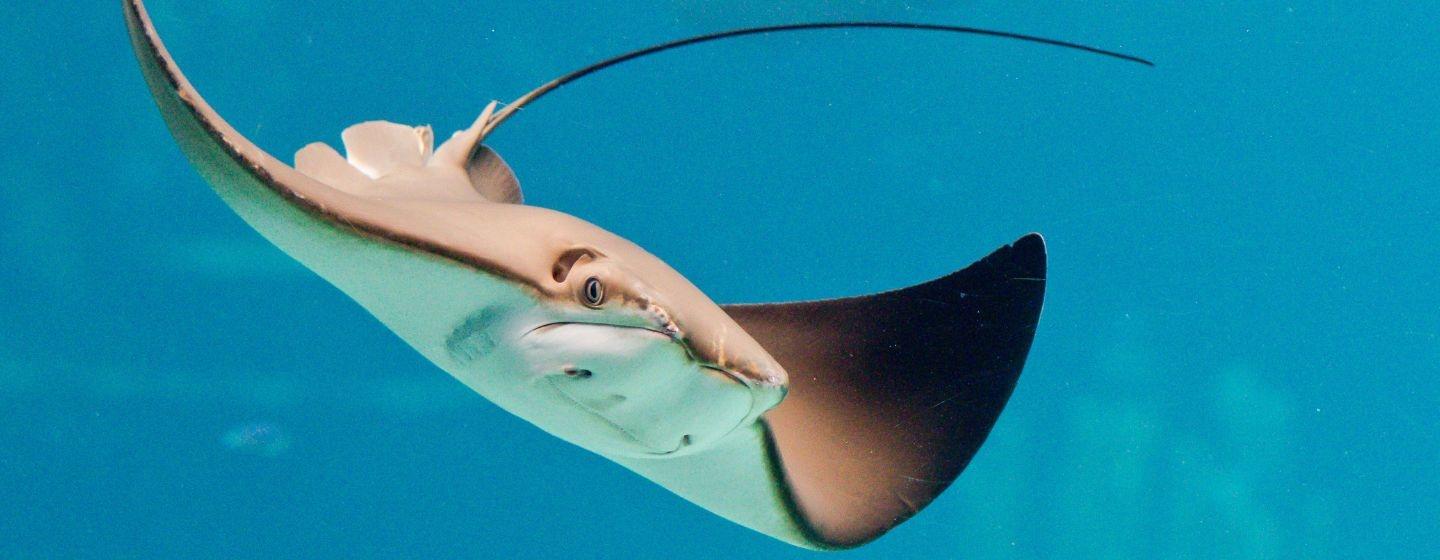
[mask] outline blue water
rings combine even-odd
[[[595,6],[525,2],[321,3],[152,0],[151,13],[189,78],[238,129],[281,157],[365,119],[434,124],[440,136],[467,124],[491,98],[509,99],[547,79],[603,56],[667,39],[746,25],[852,17],[975,25],[1081,41],[1155,59],[1155,68],[996,39],[896,32],[831,32],[752,38],[669,53],[598,74],[555,93],[511,120],[490,142],[517,170],[530,203],[570,212],[625,236],[667,260],[720,302],[856,295],[911,284],[957,269],[1029,230],[1045,233],[1052,253],[1047,303],[1028,366],[1000,423],[965,475],[920,516],[847,558],[1409,558],[1440,551],[1440,370],[1440,189],[1437,7],[1364,2],[1250,3],[1171,7],[1149,2],[1083,4],[868,2],[852,7],[687,1]],[[118,1],[32,2],[3,9],[0,146],[0,558],[799,558],[813,555],[719,519],[617,466],[506,415],[429,364],[336,290],[265,243],[215,197],[180,155],[151,102],[129,50]]]

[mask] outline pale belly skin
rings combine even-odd
[[[752,418],[755,401],[751,391],[741,380],[695,361],[683,345],[665,333],[641,327],[628,327],[591,323],[542,321],[529,312],[503,314],[487,309],[474,313],[445,339],[451,374],[510,411],[563,439],[602,454],[640,458],[690,454],[711,447]]]

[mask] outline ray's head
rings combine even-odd
[[[771,408],[783,397],[787,373],[721,309],[670,266],[632,243],[574,216],[518,203],[522,193],[510,167],[477,136],[493,106],[473,125],[432,151],[430,129],[383,122],[361,123],[342,133],[346,155],[318,142],[297,153],[297,169],[322,184],[394,213],[374,230],[383,239],[420,259],[443,257],[404,276],[404,284],[424,283],[435,274],[456,275],[479,288],[443,296],[452,286],[417,297],[399,284],[394,269],[370,268],[338,274],[324,270],[335,254],[300,259],[365,304],[378,317],[421,351],[443,339],[447,351],[431,359],[500,405],[564,439],[604,454],[647,457],[681,455],[706,448]]]
[[[520,365],[526,398],[541,401],[544,411],[531,420],[559,436],[593,450],[613,455],[644,456],[682,455],[707,448],[778,403],[784,394],[785,371],[717,306],[665,264],[612,235],[595,235],[596,246],[573,247],[560,251],[550,270],[550,297],[543,319],[526,320],[507,360]]]

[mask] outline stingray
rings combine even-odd
[[[523,204],[516,174],[483,139],[519,108],[575,79],[628,60],[682,46],[750,34],[846,27],[904,28],[988,35],[1065,47],[1143,63],[1134,57],[1061,41],[964,27],[882,22],[815,23],[742,29],[676,41],[614,57],[562,76],[502,107],[492,101],[473,125],[434,148],[432,129],[379,121],[360,123],[342,132],[345,155],[320,142],[301,148],[292,167],[270,155],[229,126],[193,88],[165,49],[140,0],[124,1],[133,49],[160,111],[183,152],[228,206],[266,239],[351,297],[423,356],[485,398],[553,435],[607,458],[720,516],[790,544],[816,549],[846,549],[875,539],[929,505],[965,468],[987,436],[1016,385],[1038,325],[1046,277],[1046,250],[1039,234],[1026,235],[964,269],[912,287],[860,297],[772,304],[718,305],[668,265],[630,241],[564,213]]]

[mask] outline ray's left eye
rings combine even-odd
[[[603,303],[605,294],[604,286],[598,278],[594,277],[590,277],[585,282],[582,294],[585,305],[592,307],[598,307]]]

